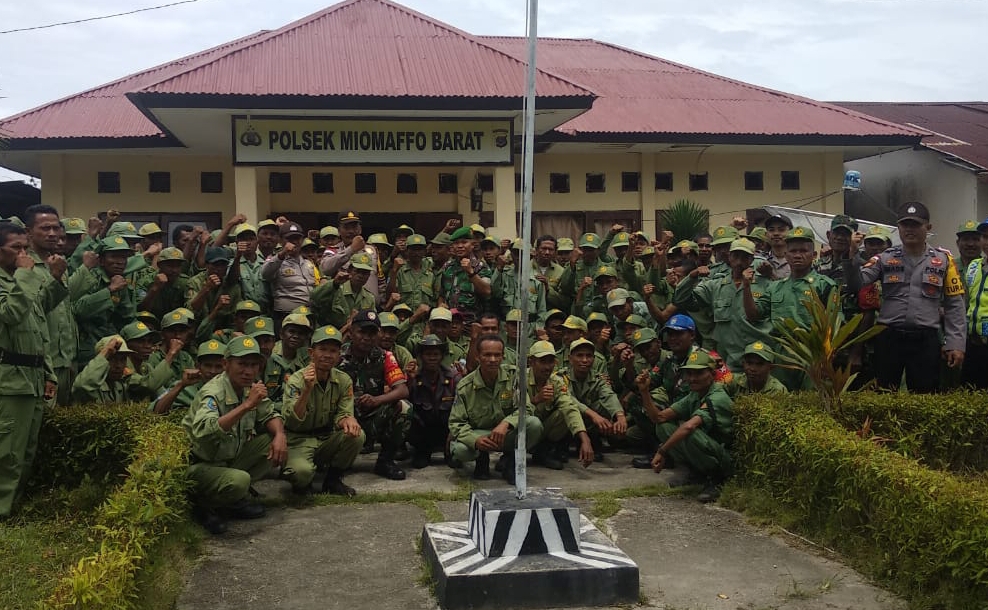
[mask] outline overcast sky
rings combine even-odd
[[[961,101],[988,100],[988,74],[983,65],[985,28],[988,23],[988,0],[629,0],[540,0],[539,31],[541,36],[588,37],[621,45],[732,78],[820,100],[887,101]],[[192,3],[100,21],[0,35],[0,118],[262,29],[273,29],[329,6],[332,0],[199,0]],[[525,0],[404,0],[403,4],[470,33],[496,35],[524,35]],[[10,0],[0,3],[0,31],[92,17],[162,4],[171,0]],[[0,168],[0,179],[12,175]]]

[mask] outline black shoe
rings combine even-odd
[[[375,442],[373,438],[368,435],[363,446],[361,449],[360,454],[369,454],[374,452],[374,448]]]
[[[708,481],[707,477],[693,470],[690,470],[685,478],[675,478],[669,482],[669,488],[675,488],[698,485],[706,485]]]
[[[294,495],[301,496],[306,496],[315,493],[313,489],[310,485],[303,487],[297,487],[293,486],[291,490]]]
[[[504,455],[498,461],[495,466],[495,472],[503,473],[505,467],[505,463],[507,459]]]
[[[540,445],[533,454],[533,463],[554,470],[564,470],[564,463],[556,456],[554,451],[552,451],[552,447],[544,445]]]
[[[421,469],[429,466],[431,462],[431,454],[423,452],[416,451],[413,456],[411,464],[413,468],[417,469]]]
[[[490,480],[491,476],[490,469],[490,457],[488,452],[481,452],[475,462],[475,468],[472,476],[476,480]]]
[[[321,487],[321,493],[327,493],[349,497],[354,497],[357,491],[344,483],[342,479],[343,473],[337,469],[329,469]]]
[[[697,497],[697,500],[702,503],[708,503],[717,501],[721,493],[721,484],[714,481],[709,481]]]
[[[234,519],[246,520],[257,519],[265,516],[266,512],[264,505],[244,499],[227,508],[230,514]]]
[[[653,459],[649,456],[639,456],[633,458],[631,463],[634,468],[639,469],[652,469],[651,461]]]
[[[463,465],[461,461],[452,457],[453,456],[446,456],[445,461],[447,466],[455,470],[462,468]]]
[[[227,522],[214,511],[203,507],[196,506],[193,510],[194,519],[205,529],[212,535],[222,535],[228,530]]]
[[[405,443],[402,443],[400,447],[395,451],[394,458],[395,461],[404,461],[408,459],[411,455]]]
[[[496,468],[501,471],[501,475],[504,480],[513,486],[516,482],[514,453],[506,452],[502,456],[498,463]]]
[[[556,444],[554,453],[556,458],[561,462],[565,464],[569,461],[571,449],[573,446],[571,435],[567,437]]]
[[[374,473],[391,480],[404,480],[406,476],[405,472],[397,466],[393,459],[379,458],[374,467]]]

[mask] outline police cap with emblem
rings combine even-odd
[[[372,326],[380,329],[380,320],[377,313],[373,310],[365,309],[359,311],[354,318],[352,324],[354,326],[362,328]]]
[[[917,202],[909,202],[904,204],[900,207],[899,216],[896,223],[901,223],[905,221],[911,221],[923,224],[929,223],[930,219],[929,211],[924,204]]]

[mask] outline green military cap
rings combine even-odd
[[[369,236],[366,243],[372,245],[382,245],[390,247],[393,247],[391,243],[389,242],[386,234],[382,233],[375,233]]]
[[[746,238],[732,240],[730,247],[730,252],[740,251],[749,254],[754,255],[755,251],[755,244]]]
[[[470,225],[469,229],[470,229],[472,233],[478,233],[486,236],[487,232],[483,226],[477,223]]]
[[[184,254],[179,248],[173,247],[163,248],[158,257],[159,262],[166,261],[184,261]]]
[[[788,232],[785,238],[786,241],[809,240],[807,241],[815,242],[815,236],[814,232],[811,228],[804,226],[796,226]]]
[[[326,325],[315,330],[311,339],[310,344],[313,345],[327,341],[332,341],[342,345],[343,341],[342,333],[335,327],[331,325]]]
[[[79,235],[86,234],[87,230],[86,222],[80,218],[62,218],[61,223],[67,235]]]
[[[208,263],[212,263],[225,262],[229,264],[233,258],[231,251],[225,247],[207,247],[205,254],[205,261]]]
[[[334,236],[338,237],[340,236],[338,228],[333,226],[325,226],[320,229],[319,235],[321,239],[328,236]]]
[[[887,243],[891,241],[891,233],[884,227],[877,225],[873,225],[868,230],[864,239],[866,241],[870,239],[879,239]]]
[[[273,320],[269,317],[263,316],[256,316],[246,320],[244,327],[247,335],[258,336],[264,335],[271,336],[275,336]]]
[[[522,313],[520,309],[516,308],[509,310],[504,321],[509,322],[520,322],[522,318]]]
[[[26,226],[20,218],[14,215],[6,218],[0,217],[0,221],[4,222],[8,222],[22,229],[26,228]]]
[[[381,312],[379,315],[380,324],[381,328],[389,327],[398,329],[400,322],[397,316],[392,312]]]
[[[266,219],[259,222],[257,226],[258,230],[262,229],[266,227],[271,227],[278,231],[278,225],[274,220],[270,219]]]
[[[451,322],[453,318],[451,310],[444,307],[436,307],[431,310],[429,317],[429,321],[440,320]]]
[[[956,235],[960,235],[966,233],[978,233],[978,223],[973,220],[967,220],[959,225]]]
[[[345,213],[341,212],[338,220],[340,224],[348,222],[360,222],[360,218],[359,215],[352,211],[348,211]]]
[[[452,240],[450,235],[443,232],[439,232],[431,241],[432,244],[439,245],[449,245]]]
[[[119,339],[121,342],[117,349],[117,353],[133,353],[133,351],[129,348],[121,335],[116,334],[103,337],[95,344],[95,349],[96,353],[101,352],[112,339]]]
[[[484,235],[486,236],[482,239],[481,244],[486,243],[491,243],[499,246],[501,241],[492,235]]]
[[[117,221],[112,224],[106,235],[107,237],[114,236],[118,236],[130,239],[137,239],[140,237],[133,223],[124,221]]]
[[[221,229],[216,229],[210,232],[210,238],[209,243],[212,243],[216,242],[220,235],[221,235],[222,231]]]
[[[641,239],[648,243],[650,242],[650,238],[648,234],[643,231],[637,231],[633,233],[632,232],[631,237],[637,239]]]
[[[635,326],[639,328],[643,328],[648,326],[648,322],[641,315],[635,314],[630,314],[624,321],[619,324],[626,326],[629,325]]]
[[[392,313],[402,312],[406,312],[411,315],[413,312],[412,308],[408,305],[404,303],[399,303],[392,308]]]
[[[260,313],[261,309],[260,306],[255,302],[251,300],[243,300],[238,302],[235,308],[235,312],[238,313],[243,311],[254,312]]]
[[[402,224],[397,228],[395,229],[394,234],[396,236],[403,235],[409,236],[415,233],[413,228],[406,224]]]
[[[557,251],[562,252],[568,252],[574,250],[575,248],[574,240],[567,237],[557,238]]]
[[[607,324],[608,322],[606,315],[600,312],[591,312],[588,316],[586,320],[588,325],[598,322],[602,323]]]
[[[521,252],[523,249],[523,239],[515,237],[512,241],[510,249],[515,250]]]
[[[588,346],[592,350],[596,350],[596,348],[592,342],[584,338],[580,338],[570,343],[570,353],[574,352],[578,348],[584,346]]]
[[[732,226],[719,226],[714,229],[711,245],[714,246],[728,244],[737,239],[739,235],[737,229]]]
[[[124,236],[120,235],[115,236],[108,236],[99,242],[98,248],[99,252],[124,251],[132,251],[132,248]]]
[[[553,308],[545,312],[543,320],[547,321],[552,318],[557,317],[562,317],[566,318],[567,314],[561,310]]]
[[[831,231],[837,228],[845,228],[852,233],[858,230],[858,222],[851,217],[850,216],[841,214],[842,215],[835,215],[831,222]]]
[[[585,247],[596,248],[600,247],[601,240],[600,236],[595,233],[589,232],[582,235],[579,240],[579,247],[581,248]]]
[[[692,369],[699,370],[716,368],[716,364],[712,357],[707,352],[700,350],[696,350],[689,355],[685,364],[680,367],[680,369]]]
[[[138,235],[142,237],[147,237],[153,235],[161,234],[164,232],[159,225],[152,222],[143,224],[138,231]]]
[[[407,237],[406,243],[406,247],[427,247],[427,240],[425,236],[420,234],[412,234]]]
[[[530,347],[528,354],[529,357],[540,358],[547,356],[555,356],[556,352],[555,348],[551,342],[547,341],[535,341]]]
[[[157,327],[159,325],[159,321],[157,317],[149,311],[143,310],[137,312],[135,316],[135,320],[144,322],[153,328]]]
[[[571,315],[566,318],[563,324],[563,328],[586,331],[588,330],[586,322],[581,318],[577,316]]]
[[[597,279],[601,277],[617,277],[617,273],[615,267],[611,265],[600,265],[595,271],[594,275],[594,279]]]
[[[624,288],[615,288],[608,292],[606,296],[608,309],[615,306],[624,305],[630,297],[630,293]]]
[[[353,268],[368,271],[373,271],[373,261],[369,255],[363,251],[350,258],[350,266]]]
[[[214,339],[199,344],[196,355],[197,359],[202,359],[203,357],[214,356],[224,357],[227,346],[219,341]]]
[[[311,315],[311,309],[307,306],[302,305],[296,308],[289,313],[294,314],[305,316]]]
[[[282,328],[289,325],[294,325],[303,327],[309,329],[313,328],[307,316],[299,314],[289,314],[282,320]]]
[[[193,318],[188,310],[184,308],[179,308],[167,313],[161,318],[161,328],[164,329],[174,326],[183,325],[189,326],[193,320]]]
[[[257,233],[257,228],[250,224],[246,223],[241,223],[234,228],[233,235],[234,237],[238,237],[242,234],[252,233],[255,234]]]
[[[227,344],[225,352],[226,357],[242,357],[254,355],[261,356],[260,348],[257,341],[253,336],[247,335],[235,337]]]
[[[416,355],[420,354],[425,348],[434,347],[438,348],[445,354],[448,350],[448,346],[447,342],[443,341],[435,334],[427,334],[418,341],[415,347],[415,351]]]
[[[461,239],[472,239],[473,235],[470,227],[460,227],[453,232],[450,236],[450,242],[455,241]]]
[[[318,248],[321,246],[309,238],[304,238],[300,249],[304,249],[308,247],[313,247]]]
[[[623,231],[616,234],[612,242],[611,246],[615,248],[620,247],[630,247],[630,237],[628,233]]]
[[[746,355],[752,354],[760,357],[769,362],[773,362],[773,355],[771,351],[762,341],[756,341],[746,346],[743,354]]]
[[[685,248],[689,249],[695,253],[699,252],[698,244],[694,241],[688,240],[682,240],[675,245],[675,249],[681,249]]]
[[[636,348],[649,343],[658,339],[657,335],[653,329],[649,328],[641,328],[635,331],[632,336],[633,346]]]
[[[767,241],[767,229],[764,227],[758,226],[751,229],[748,233],[748,237],[753,240]]]
[[[121,329],[120,333],[123,339],[127,341],[147,336],[156,332],[153,328],[149,327],[145,322],[139,321],[135,321],[126,325]]]
[[[639,258],[645,258],[654,256],[655,252],[654,247],[650,246],[644,247],[639,255]]]

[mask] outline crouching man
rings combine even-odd
[[[182,422],[191,443],[189,475],[193,482],[192,492],[195,516],[206,529],[215,535],[226,531],[226,523],[221,513],[240,519],[260,518],[265,514],[264,507],[247,499],[251,482],[262,478],[274,465],[281,466],[286,462],[288,452],[282,417],[267,396],[266,386],[259,379],[264,360],[255,338],[248,336],[235,337],[227,346],[224,372],[203,386]]]
[[[451,467],[475,460],[474,478],[482,480],[490,479],[489,458],[491,451],[502,451],[503,455],[499,464],[504,479],[513,485],[515,481],[514,451],[516,446],[518,417],[514,397],[516,370],[514,366],[502,365],[504,354],[504,342],[498,335],[483,335],[478,340],[478,368],[463,377],[456,389],[456,394],[449,418]],[[526,418],[526,447],[529,451],[538,444],[542,434],[542,424],[538,417],[530,413]]]
[[[690,483],[702,483],[706,486],[697,498],[702,502],[715,501],[719,495],[721,483],[733,473],[732,459],[729,450],[733,437],[733,403],[721,385],[714,381],[715,362],[705,351],[694,351],[681,367],[690,390],[689,394],[658,413],[656,431],[660,444],[652,460],[653,471],[661,472],[670,456],[677,464],[686,465],[690,471]],[[635,379],[642,396],[647,396],[650,382],[646,370]]]
[[[309,351],[310,365],[291,375],[286,384],[282,408],[289,445],[288,461],[281,475],[291,482],[294,493],[303,494],[311,492],[311,484],[317,467],[328,469],[320,491],[351,497],[357,492],[342,481],[344,472],[351,467],[364,443],[365,435],[354,415],[354,398],[353,385],[349,376],[335,368],[341,357],[342,333],[329,324],[318,329],[312,335]]]

